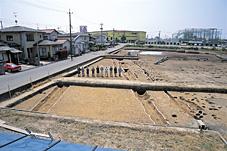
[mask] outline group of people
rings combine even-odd
[[[112,66],[106,67],[101,66],[99,67],[100,66],[94,67],[94,66],[90,68],[83,68],[85,67],[78,68],[78,77],[86,77],[84,76],[91,77],[89,76],[96,77],[113,77],[113,76],[117,77],[117,76],[121,77],[123,73],[123,68],[121,67]]]

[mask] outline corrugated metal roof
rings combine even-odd
[[[57,141],[53,140],[53,143],[51,140],[47,139],[33,137],[26,135],[19,134],[8,132],[1,132],[0,130],[0,150],[9,151],[40,151],[44,150],[55,151],[124,151],[122,150],[107,148],[105,148],[97,146],[86,145],[78,144],[74,144],[63,141]]]

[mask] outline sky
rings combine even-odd
[[[0,18],[3,22],[3,27],[16,25],[15,19],[19,20],[17,24],[18,25],[41,29],[52,28],[63,30],[67,32],[69,31],[69,19],[67,13],[69,9],[73,12],[72,17],[72,31],[75,32],[79,31],[79,25],[85,25],[88,27],[88,31],[95,31],[100,30],[100,23],[103,23],[103,30],[112,30],[113,28],[117,30],[141,30],[147,32],[148,37],[156,37],[160,31],[162,38],[170,38],[172,34],[177,32],[179,30],[187,28],[215,28],[222,29],[222,37],[227,39],[227,0],[0,0]]]

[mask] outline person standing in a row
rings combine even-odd
[[[110,71],[110,77],[113,77],[113,67],[111,65],[109,69]]]
[[[105,76],[108,77],[108,72],[109,68],[107,67],[105,67]]]
[[[99,77],[99,72],[100,74],[99,67],[100,66],[97,66],[96,69],[96,76]]]
[[[81,71],[80,66],[78,69],[78,77],[80,77]]]
[[[86,72],[88,78],[89,76],[89,68],[86,68]]]
[[[121,66],[118,68],[119,77],[123,76],[122,75],[121,72],[122,74],[123,70]]]
[[[95,68],[93,66],[91,70],[92,70],[92,77],[95,77]]]
[[[103,77],[104,73],[103,75],[104,71],[103,73],[104,69],[102,65],[100,68],[101,77]]]
[[[85,75],[84,67],[81,68],[82,76],[83,78]]]
[[[114,70],[114,75],[116,78],[117,74],[117,67],[115,65]]]

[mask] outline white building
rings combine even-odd
[[[89,52],[89,34],[78,34],[72,41],[72,46],[73,44],[72,50],[72,54],[76,56],[79,55],[83,54],[81,53],[85,53]]]
[[[108,42],[107,39],[107,35],[103,34],[102,33],[102,37],[101,34],[97,35],[95,37],[95,40],[96,38],[95,43],[98,45],[104,44]]]

